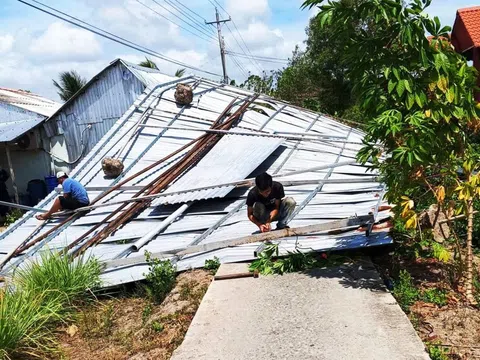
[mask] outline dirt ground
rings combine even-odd
[[[480,359],[480,308],[469,306],[462,294],[463,290],[461,286],[454,286],[456,274],[452,266],[433,259],[423,259],[394,261],[389,255],[372,258],[383,274],[387,274],[394,277],[400,267],[407,270],[411,275],[417,288],[421,291],[434,288],[444,290],[447,294],[447,301],[444,307],[422,301],[415,302],[410,308],[409,317],[424,343],[434,345],[444,349],[449,359],[461,360]]]
[[[156,360],[169,359],[173,351],[180,345],[204,295],[212,279],[211,273],[204,270],[196,270],[179,274],[174,288],[161,305],[154,305],[145,297],[135,297],[131,296],[102,300],[78,310],[75,323],[60,329],[63,358],[74,360],[122,360],[126,359],[135,360]]]

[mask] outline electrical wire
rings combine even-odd
[[[236,24],[234,20],[232,18],[232,22],[237,32],[247,51],[253,59],[253,55],[250,50]],[[235,36],[233,36],[233,33],[229,27],[226,23],[228,29],[232,35],[239,46],[242,52],[246,55],[248,55],[246,53],[240,45]],[[212,0],[228,15],[231,19],[231,16],[226,10],[217,0]],[[261,65],[257,61],[255,65],[258,69],[259,69],[261,73],[265,71]]]
[[[232,61],[242,73],[245,78],[248,79],[249,75],[247,71],[244,67],[236,58],[236,57],[230,54],[229,54]]]
[[[288,60],[273,60],[261,58],[257,58],[255,59],[262,62],[266,62],[280,64],[284,64],[288,63]],[[228,54],[243,58],[249,59],[251,58],[246,55],[229,51],[227,51]]]
[[[233,33],[228,25],[229,24],[225,24],[228,30],[232,36],[238,46],[242,52],[246,55],[247,55],[244,49],[243,49],[241,45],[234,34]],[[264,70],[259,64],[259,63],[250,58],[249,57],[249,61],[253,64],[252,65],[258,69],[261,74]]]
[[[76,20],[88,26],[87,27],[59,15],[46,10],[27,2],[23,0],[16,0],[19,2],[61,20],[105,38],[113,41],[133,49],[147,54],[165,61],[193,70],[218,77],[222,77],[222,75],[207,71],[197,67],[192,66],[166,56],[142,46],[101,29],[81,20]],[[49,8],[58,13],[74,19],[73,16],[63,13],[40,2],[35,0],[31,0],[44,7]]]
[[[272,60],[276,60],[280,61],[287,62],[290,60],[288,59],[273,57],[272,57],[257,55],[259,56],[255,55],[254,54],[253,58],[259,59]],[[233,53],[238,55],[240,53]],[[242,55],[241,53],[240,55]]]
[[[176,11],[191,21],[195,24],[200,26],[200,28],[207,30],[207,33],[209,31],[212,36],[216,35],[214,30],[209,26],[204,22],[197,20],[183,10],[181,9],[171,1],[170,0],[166,0],[164,1],[176,10]],[[191,11],[189,8],[184,5],[180,3],[182,5],[186,8]]]
[[[166,7],[162,5],[157,1],[155,0],[151,0],[160,7],[168,12],[189,26],[205,35],[211,39],[215,40],[215,38],[211,36],[213,35],[207,33],[202,29],[194,25],[192,25],[181,18],[169,9]]]
[[[204,37],[199,35],[170,19],[164,15],[147,5],[139,0],[135,0],[135,1],[143,6],[156,14],[166,20],[182,29],[199,38],[205,41],[210,42],[210,40]],[[158,4],[155,0],[153,0],[154,2]],[[166,9],[166,8],[162,6],[162,7]]]

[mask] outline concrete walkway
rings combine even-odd
[[[386,292],[378,274],[370,263],[347,265],[336,268],[316,270],[306,274],[289,274],[280,276],[214,281],[209,288],[181,346],[173,354],[172,360],[203,359],[241,360],[262,359],[287,359],[370,360],[429,359],[420,340],[408,319],[390,293]],[[219,273],[245,272],[246,264],[221,265]]]

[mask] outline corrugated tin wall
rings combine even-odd
[[[81,140],[83,132],[83,139],[86,146],[83,154],[87,154],[134,102],[139,95],[144,91],[145,86],[120,63],[101,74],[97,81],[93,84],[70,105],[47,123],[55,122],[58,133],[64,135],[70,162],[76,160],[82,152]],[[89,130],[85,130],[89,123],[93,127]]]

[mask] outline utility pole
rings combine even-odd
[[[223,74],[223,81],[224,83],[228,83],[228,79],[226,67],[225,50],[225,44],[224,39],[221,33],[221,23],[225,23],[232,20],[230,16],[229,19],[220,20],[218,9],[215,6],[216,16],[216,21],[208,22],[205,23],[209,25],[214,24],[218,25],[217,26],[218,35],[220,50],[221,58],[222,62]]]

